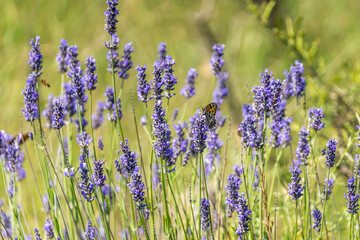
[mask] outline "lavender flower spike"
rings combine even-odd
[[[191,68],[188,72],[186,79],[186,85],[181,89],[180,94],[182,95],[186,98],[190,98],[194,96],[195,94],[195,86],[194,88],[195,83],[195,79],[198,75],[198,74],[195,68]]]
[[[311,226],[316,230],[314,231],[320,232],[321,226],[322,215],[320,211],[321,210],[316,209],[315,208],[312,212],[314,224]]]
[[[164,90],[166,90],[165,95],[168,99],[176,94],[170,92],[174,90],[174,85],[177,84],[177,78],[175,78],[174,74],[173,65],[175,65],[175,60],[170,56],[166,56],[165,61],[162,62],[162,68],[164,73],[163,77],[164,85],[165,83]]]
[[[330,139],[327,144],[327,148],[329,149],[322,149],[322,155],[325,155],[326,153],[326,160],[325,164],[329,167],[333,167],[335,162],[335,156],[337,141],[334,139]]]
[[[206,123],[206,119],[205,115],[201,114],[198,109],[195,115],[195,120],[192,126],[192,139],[194,146],[195,151],[198,153],[201,152],[199,153],[203,152],[206,147],[207,132],[208,130]]]
[[[60,42],[60,44],[58,48],[59,49],[59,53],[56,56],[56,60],[58,64],[59,68],[58,71],[62,73],[63,73],[67,72],[67,68],[68,64],[66,57],[67,55],[68,47],[67,40],[63,39],[61,39]]]
[[[231,213],[238,208],[240,195],[239,191],[241,182],[241,180],[238,176],[234,174],[235,175],[229,175],[228,178],[228,184],[225,189],[227,191],[227,195],[225,198],[225,204],[227,204],[230,212]]]
[[[96,89],[95,83],[96,85],[97,81],[97,74],[95,73],[96,69],[96,61],[95,59],[91,57],[87,57],[86,63],[85,64],[87,68],[85,70],[84,78],[86,85],[87,90],[91,91]]]
[[[299,98],[303,96],[305,93],[306,82],[304,77],[302,76],[304,72],[304,68],[302,63],[298,60],[295,61],[295,66],[292,65],[290,68],[290,72],[285,71],[284,74],[286,78],[285,80],[285,84],[284,95],[285,99],[289,99],[291,96],[295,96]]]
[[[35,228],[34,230],[34,234],[35,240],[41,240],[40,232],[39,232],[38,228]]]
[[[24,114],[26,122],[27,121],[33,121],[39,118],[39,112],[37,102],[39,98],[39,95],[37,90],[36,89],[36,75],[32,74],[30,74],[27,79],[25,87],[22,92],[24,96],[24,102],[25,106],[22,110]]]
[[[30,66],[31,70],[32,70],[35,77],[39,77],[42,73],[40,71],[42,68],[42,62],[43,57],[40,51],[40,37],[38,36],[36,36],[35,41],[32,39],[31,38],[30,45],[32,45],[32,49],[30,50],[29,55],[28,63]]]
[[[206,198],[202,198],[201,200],[200,209],[201,218],[202,230],[205,231],[209,228],[211,223],[210,214],[210,203]]]
[[[132,43],[130,42],[125,45],[123,52],[124,53],[120,61],[119,62],[119,67],[118,76],[123,79],[128,79],[129,77],[128,71],[133,67],[133,63],[131,58],[131,54],[134,50],[133,51]]]
[[[103,166],[105,162],[103,161],[105,160],[100,160],[96,161],[95,159],[93,160],[94,166],[94,175],[92,177],[94,182],[96,186],[101,187],[105,185],[106,176],[104,174],[104,170]]]
[[[142,182],[141,177],[142,177],[140,173],[137,171],[132,175],[132,179],[131,181],[128,185],[130,192],[132,196],[132,200],[136,201],[137,203],[137,209],[144,209],[145,205],[146,206],[144,202],[144,194],[145,184]]]
[[[333,189],[335,180],[331,178],[327,179],[325,179],[324,182],[324,187],[323,192],[324,198],[326,193],[326,199],[329,200]],[[327,195],[326,192],[326,187],[327,189]]]
[[[158,49],[158,53],[159,59],[160,61],[164,61],[166,56],[167,51],[166,47],[166,43],[163,42],[159,44]]]
[[[95,229],[92,224],[90,219],[87,224],[85,233],[84,234],[86,238],[86,240],[95,240]]]
[[[46,232],[46,236],[47,234],[48,239],[52,239],[55,238],[54,232],[53,230],[53,226],[50,220],[47,217],[43,230],[47,231]]]
[[[249,209],[248,200],[244,198],[245,194],[243,193],[241,194],[240,195],[239,202],[237,210],[238,217],[239,223],[238,221],[239,224],[237,228],[236,234],[240,235],[239,236],[239,239],[245,239],[246,235],[246,233],[250,230],[250,226],[249,225],[251,220],[250,216],[252,211]]]
[[[300,183],[301,179],[300,175],[302,171],[301,171],[300,167],[296,166],[294,166],[290,168],[290,172],[292,173],[292,177],[291,178],[292,182],[289,184],[288,191],[289,193],[292,197],[292,199],[296,200],[300,198],[303,194],[304,193],[302,193],[305,188],[305,186],[302,186],[301,181]]]
[[[89,176],[89,170],[88,170],[85,162],[81,162],[80,165],[79,171],[81,175],[80,178],[79,182],[79,186],[78,186],[85,200],[86,200],[89,202],[90,202],[95,199],[95,195],[94,198],[92,195],[94,191],[94,184],[93,179],[90,179]]]
[[[356,195],[356,191],[355,178],[353,177],[348,180],[348,185],[346,186],[348,190],[347,189],[347,193],[345,193],[346,204],[348,207],[347,212],[349,212],[351,214],[355,215],[359,209],[359,202],[358,204],[359,198],[359,194]]]
[[[111,35],[115,34],[116,30],[116,24],[118,21],[116,18],[116,17],[119,13],[119,12],[116,8],[116,7],[118,4],[118,0],[107,0],[107,2],[106,2],[108,5],[107,11],[105,11],[105,17],[106,15],[105,23],[106,21],[105,27],[105,31],[106,31]]]
[[[310,153],[310,149],[307,136],[309,135],[305,127],[302,127],[299,134],[300,137],[297,148],[296,149],[296,157],[298,162],[302,164],[307,164],[307,159]]]
[[[147,82],[145,78],[146,78],[146,74],[145,72],[147,68],[146,69],[146,65],[142,66],[137,65],[136,69],[138,72],[139,73],[135,76],[138,78],[138,84],[137,82],[138,89],[137,87],[138,93],[138,99],[143,102],[146,102],[150,100],[152,98],[148,96],[150,92],[150,86]]]
[[[224,53],[225,45],[223,44],[214,44],[213,48],[212,48],[214,51],[211,58],[210,63],[210,65],[214,75],[217,76],[218,76],[219,73],[222,72],[222,68],[224,64],[224,60],[222,57]]]
[[[312,107],[314,108],[309,109],[309,118],[311,122],[310,121],[310,126],[316,131],[318,131],[324,128],[325,124],[320,121],[324,118],[324,114],[322,108],[316,108]]]
[[[163,91],[162,87],[164,83],[162,77],[162,72],[160,64],[158,61],[156,61],[153,66],[154,68],[153,75],[153,79],[151,82],[150,80],[151,88],[153,91],[153,98],[157,99],[155,100],[160,100],[163,96]]]
[[[128,145],[128,141],[129,140],[125,139],[125,143],[123,142],[120,143],[121,147],[121,151],[124,153],[120,156],[120,159],[122,166],[127,174],[131,175],[134,174],[137,168],[136,154],[135,153],[131,151]]]
[[[53,103],[52,118],[52,122],[51,124],[53,129],[55,129],[60,130],[63,125],[64,127],[64,109],[62,101],[59,99],[54,99]]]

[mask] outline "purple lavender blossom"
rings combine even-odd
[[[163,78],[164,85],[165,95],[168,99],[169,98],[175,95],[175,93],[170,93],[175,89],[174,86],[176,83],[177,85],[177,78],[175,78],[174,74],[173,65],[175,65],[175,61],[171,56],[167,55],[165,59],[162,63],[162,68],[164,73]]]
[[[67,55],[68,47],[67,40],[63,39],[61,39],[60,42],[60,44],[58,48],[59,49],[59,53],[56,56],[56,60],[58,64],[59,68],[58,71],[62,73],[63,73],[67,72],[67,68],[68,64],[66,57]]]
[[[159,44],[158,49],[158,57],[160,61],[164,61],[166,57],[167,50],[166,47],[166,43],[163,42]]]
[[[322,149],[322,155],[326,155],[326,159],[325,164],[329,167],[333,167],[335,162],[335,156],[337,141],[334,139],[330,139],[326,145],[328,149]]]
[[[171,147],[171,131],[170,131],[165,119],[165,111],[162,106],[162,101],[158,99],[155,103],[154,110],[152,115],[153,123],[153,130],[152,132],[156,140],[153,144],[153,147],[155,151],[158,158],[161,158],[166,162],[167,166],[171,166],[175,164],[172,159],[173,159],[173,150]]]
[[[309,109],[309,118],[311,122],[310,121],[310,126],[316,131],[318,131],[324,128],[325,124],[320,121],[324,118],[324,114],[322,108],[316,108],[312,107],[314,108]]]
[[[0,216],[0,221],[2,222],[1,227],[2,225],[1,229],[3,229],[1,234],[6,238],[12,239],[12,226],[10,213],[8,216],[4,211],[0,211],[1,215]]]
[[[280,146],[285,147],[289,145],[292,138],[291,135],[291,130],[290,123],[292,122],[292,118],[290,117],[285,117],[285,112],[286,100],[282,100],[281,103],[277,104],[277,106],[273,108],[272,115],[273,120],[271,124],[271,135],[269,143],[273,146],[272,147],[276,148]]]
[[[174,124],[174,128],[176,136],[172,141],[173,151],[173,160],[174,164],[175,164],[178,157],[182,155],[186,152],[188,144],[188,141],[185,137],[184,129],[188,128],[187,127],[187,125],[186,120],[182,125],[180,121],[179,120],[177,124]]]
[[[46,107],[47,108],[42,111],[42,115],[47,119],[48,123],[46,123],[46,127],[51,128],[52,128],[52,123],[53,109],[54,105],[53,107],[53,94],[49,94],[48,99],[48,100]]]
[[[137,209],[144,209],[145,205],[146,206],[144,202],[144,194],[145,184],[142,182],[141,177],[142,177],[140,173],[137,170],[132,176],[131,182],[128,185],[130,192],[130,193],[132,196],[132,200],[136,201],[137,203]]]
[[[8,193],[10,198],[12,199],[14,195],[14,194],[17,190],[16,186],[15,186],[13,178],[11,178],[8,184],[7,193]]]
[[[258,148],[262,148],[263,146],[261,135],[262,134],[257,131],[257,126],[258,122],[256,117],[254,115],[254,111],[252,106],[250,105],[244,105],[243,110],[243,117],[244,117],[239,127],[238,128],[238,132],[240,132],[242,137],[242,143],[245,147]]]
[[[225,198],[225,203],[228,207],[228,208],[231,215],[235,209],[236,210],[239,206],[239,200],[240,196],[239,191],[242,181],[238,176],[234,174],[235,175],[229,175],[228,178],[228,184],[225,188],[226,192],[227,190],[227,195]]]
[[[163,91],[162,87],[164,83],[162,78],[162,74],[161,63],[157,61],[156,60],[153,66],[154,68],[153,74],[154,76],[152,81],[150,81],[150,85],[152,90],[153,90],[152,95],[153,93],[153,98],[156,100],[160,100],[163,96]]]
[[[214,50],[210,61],[210,65],[214,75],[217,76],[218,76],[219,73],[222,72],[222,68],[224,64],[224,60],[222,57],[224,53],[225,45],[223,44],[214,44],[212,49]]]
[[[290,70],[290,72],[285,71],[284,74],[286,78],[285,81],[284,95],[285,99],[289,99],[291,96],[295,96],[299,98],[301,98],[305,93],[306,82],[304,77],[302,76],[304,72],[304,68],[302,63],[298,60],[295,61],[295,66],[291,65]]]
[[[117,35],[116,34],[112,34],[111,36],[111,40],[109,42],[105,42],[104,44],[107,49],[109,49],[106,58],[108,62],[108,69],[107,67],[108,72],[112,73],[113,71],[116,72],[117,72],[117,68],[119,65],[119,61],[118,57],[119,57],[118,49],[118,45],[120,41]]]
[[[131,151],[128,145],[128,141],[129,140],[125,139],[125,143],[123,142],[120,143],[121,147],[121,150],[123,154],[120,156],[120,160],[123,168],[127,174],[132,175],[135,173],[138,167],[137,168],[137,163],[136,158],[137,158],[135,153]]]
[[[69,117],[69,119],[71,122],[73,117],[77,112],[76,105],[76,101],[74,97],[72,86],[72,82],[70,80],[68,83],[64,83],[63,87],[64,89],[64,93],[63,100],[66,111],[66,115],[70,116]]]
[[[88,145],[92,142],[92,140],[89,134],[87,134],[84,130],[83,134],[78,134],[78,136],[76,140],[77,143],[80,147],[80,154],[79,159],[81,163],[85,162],[89,155]]]
[[[55,98],[53,102],[52,118],[52,122],[51,125],[53,129],[55,129],[60,130],[63,125],[64,127],[64,113],[63,115],[64,109],[63,104],[61,100],[56,98]]]
[[[13,141],[11,144],[7,145],[5,152],[5,156],[6,170],[13,173],[16,173],[20,170],[18,169],[22,169],[22,165],[24,161],[23,154],[24,153],[20,151],[20,147],[17,141]]]
[[[325,193],[326,195],[326,199],[329,200],[333,189],[335,180],[331,178],[327,179],[325,179],[324,182],[324,186],[323,193],[325,199]],[[327,189],[327,194],[326,191],[326,187]]]
[[[215,167],[215,161],[216,159],[218,164],[219,163],[221,156],[219,152],[221,147],[223,146],[223,142],[222,140],[218,138],[218,133],[217,133],[214,131],[210,131],[206,141],[208,146],[208,151],[205,158],[205,174],[206,176],[210,175],[213,171]]]
[[[294,166],[290,168],[290,172],[292,173],[292,177],[291,178],[292,182],[289,184],[288,188],[288,192],[292,197],[292,199],[296,200],[300,198],[303,194],[304,193],[302,193],[305,188],[305,186],[302,186],[301,181],[300,183],[301,179],[300,175],[302,171],[301,171],[300,167],[296,166]]]
[[[146,74],[145,72],[147,68],[146,69],[146,65],[142,66],[137,65],[136,69],[138,72],[139,73],[135,76],[138,78],[138,84],[137,82],[138,89],[137,87],[138,93],[138,99],[143,102],[146,102],[150,100],[151,98],[150,96],[148,99],[148,96],[150,92],[150,85],[147,83],[146,78]]]
[[[36,36],[35,41],[32,39],[31,38],[30,45],[32,45],[32,49],[30,50],[29,55],[28,64],[29,64],[31,69],[33,72],[35,78],[40,76],[42,74],[40,71],[42,68],[42,62],[43,57],[40,51],[40,37],[38,36]]]
[[[251,219],[250,214],[251,216],[252,211],[249,209],[248,200],[244,197],[245,195],[246,194],[242,193],[239,198],[239,203],[237,209],[236,209],[238,216],[237,218],[239,222],[238,221],[239,224],[236,231],[236,235],[237,233],[239,237],[238,239],[245,239],[246,237],[246,233],[250,230],[250,226],[249,226]]]
[[[99,128],[102,124],[104,120],[103,112],[105,109],[105,103],[102,101],[97,101],[97,105],[95,113],[93,113],[91,118],[92,120],[93,128],[95,129]]]
[[[24,114],[26,122],[27,121],[34,121],[34,120],[39,118],[39,112],[37,103],[39,98],[39,95],[37,90],[36,89],[36,75],[34,74],[30,74],[27,79],[25,87],[22,92],[24,96],[24,102],[25,106],[22,110]]]
[[[79,184],[78,186],[84,199],[90,202],[95,199],[95,198],[96,197],[91,195],[94,193],[94,185],[93,178],[92,180],[89,176],[89,171],[85,162],[81,162],[80,164],[79,171],[81,175],[80,174]]]
[[[75,169],[73,166],[72,168],[68,169],[70,168],[65,168],[63,171],[63,175],[70,178],[74,177],[75,173]]]
[[[116,0],[107,0],[107,2],[106,2],[108,5],[107,9],[105,12],[106,19],[105,20],[106,24],[105,25],[105,31],[106,31],[111,35],[113,35],[116,31],[116,24],[118,21],[116,18],[119,13],[119,12],[116,8],[117,4],[118,6],[118,1]]]
[[[100,137],[98,140],[98,148],[102,151],[103,151],[104,145],[102,139],[104,138]]]
[[[95,229],[92,224],[90,219],[87,224],[86,229],[84,234],[86,238],[86,240],[95,240]]]
[[[307,159],[310,153],[310,151],[309,142],[307,137],[309,134],[305,127],[302,127],[299,134],[300,138],[298,142],[298,145],[296,149],[296,158],[299,163],[299,164],[303,164],[307,165]]]
[[[191,141],[192,141],[194,145],[194,149],[196,153],[202,153],[206,147],[206,143],[207,135],[208,128],[206,124],[206,118],[204,114],[201,114],[199,110],[198,110],[195,115],[195,119],[192,125],[191,130]]]
[[[235,165],[234,164],[233,169],[236,175],[240,178],[244,171],[244,165],[238,166],[240,165]]]
[[[201,200],[200,209],[201,218],[202,230],[205,231],[209,228],[211,223],[210,214],[210,203],[206,198],[202,198]]]
[[[359,209],[359,202],[358,204],[359,198],[359,194],[356,195],[356,191],[355,178],[353,177],[348,180],[348,184],[346,187],[348,188],[347,193],[345,193],[346,204],[348,207],[347,212],[349,212],[351,214],[355,215]]]
[[[217,87],[216,88],[213,93],[213,101],[218,104],[218,106],[223,103],[224,99],[228,96],[228,90],[226,84],[228,77],[228,73],[226,72],[222,72],[217,74],[218,78],[219,78]]]
[[[146,116],[141,116],[140,119],[140,123],[142,126],[146,126],[147,122],[147,120]]]
[[[125,44],[125,46],[123,50],[123,54],[124,53],[120,61],[119,62],[119,67],[118,76],[123,79],[128,79],[129,77],[128,71],[133,67],[133,63],[131,58],[131,54],[133,51],[132,42]]]
[[[121,108],[121,102],[120,98],[117,98],[116,104],[118,105],[115,108],[114,99],[114,93],[113,88],[108,86],[105,92],[105,96],[107,97],[105,105],[105,109],[112,111],[110,112],[112,113],[107,115],[109,120],[115,122],[119,119],[121,120],[123,116]],[[116,114],[116,113],[116,108],[118,112],[118,114]]]
[[[96,89],[95,83],[96,85],[97,81],[97,74],[95,74],[96,68],[96,61],[95,59],[91,57],[87,57],[86,63],[85,64],[87,68],[85,70],[84,79],[86,86],[87,90],[91,91]]]
[[[322,215],[320,211],[321,210],[315,209],[312,212],[314,225],[313,223],[312,227],[313,227],[315,231],[320,232],[321,226]]]
[[[35,240],[41,240],[41,236],[39,231],[38,228],[35,228],[34,230],[34,234]]]
[[[48,239],[52,239],[55,238],[54,232],[53,230],[53,226],[51,222],[47,217],[45,223],[43,230],[47,231],[46,232],[46,236],[47,234]]]
[[[105,164],[104,160],[100,160],[96,161],[95,159],[93,160],[94,166],[94,173],[92,177],[93,181],[96,186],[101,187],[105,185],[106,176],[104,174],[104,169],[103,165]]]
[[[195,79],[198,75],[198,74],[195,68],[191,68],[188,72],[187,76],[186,77],[186,85],[181,89],[180,94],[184,96],[186,98],[190,98],[194,96],[196,92],[195,89],[194,84],[195,86]]]

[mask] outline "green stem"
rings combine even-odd
[[[327,199],[328,185],[330,173],[330,166],[328,169],[327,179],[326,188],[324,199],[322,211],[322,216],[320,230],[320,237],[322,237],[322,231],[324,222],[325,214],[325,208]]]

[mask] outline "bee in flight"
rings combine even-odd
[[[206,122],[209,128],[212,129],[215,127],[216,127],[216,114],[218,107],[218,106],[214,101],[203,108],[202,109],[202,114],[205,115],[206,119]]]
[[[45,80],[43,78],[40,82],[45,86],[49,88],[50,86],[50,84]]]

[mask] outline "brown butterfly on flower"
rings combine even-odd
[[[210,129],[214,129],[212,128],[216,127],[216,114],[218,107],[217,103],[213,102],[202,108],[202,114],[205,115],[206,119],[206,123],[209,128]]]

